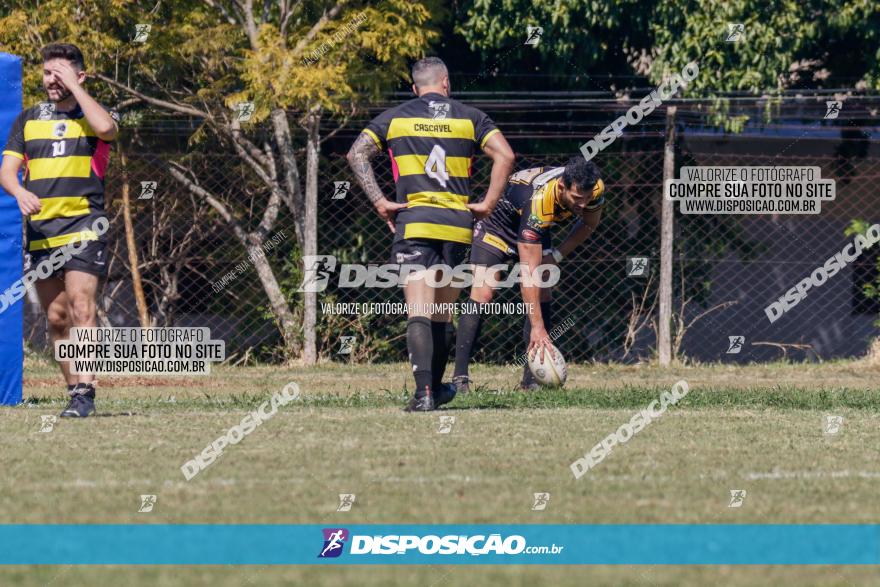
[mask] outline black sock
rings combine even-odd
[[[481,322],[480,304],[472,300],[468,300],[466,304],[468,308],[468,312],[461,316],[456,340],[455,365],[454,377],[469,376],[469,366],[480,330]]]
[[[432,389],[438,389],[441,385],[447,362],[448,362],[450,345],[454,335],[454,330],[450,322],[437,322],[431,321],[433,348],[432,361],[431,365],[432,379]]]
[[[407,320],[407,344],[410,361],[413,367],[413,375],[415,379],[416,386],[415,397],[423,397],[431,391],[432,380],[431,369],[433,354],[432,322],[426,317],[414,317]]]
[[[540,302],[540,306],[542,317],[542,323],[549,336],[552,330],[552,302]],[[526,317],[523,329],[523,334],[526,352],[530,341],[531,327],[531,323],[528,316]],[[528,384],[534,382],[533,376],[526,361],[523,372],[523,383]]]

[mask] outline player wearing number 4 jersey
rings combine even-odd
[[[359,182],[382,218],[393,232],[392,263],[414,265],[424,268],[410,275],[404,286],[405,299],[410,309],[407,325],[407,345],[416,385],[415,394],[408,406],[409,411],[428,411],[451,400],[455,393],[454,386],[441,383],[452,338],[451,314],[429,313],[430,305],[453,303],[460,290],[451,286],[434,287],[440,270],[428,268],[439,265],[454,266],[462,262],[466,248],[471,242],[473,220],[487,217],[500,197],[514,162],[513,152],[490,118],[481,111],[451,99],[448,72],[440,58],[425,58],[413,66],[413,90],[417,97],[382,113],[367,125],[349,151],[348,160]],[[490,184],[482,203],[470,203],[470,181],[473,155],[481,148],[493,161]],[[396,202],[387,201],[376,181],[369,161],[383,150],[387,150],[396,187]]]
[[[49,100],[23,111],[14,122],[3,156],[0,183],[7,192],[16,198],[20,211],[27,219],[26,269],[44,267],[58,257],[54,253],[64,246],[76,250],[56,273],[47,276],[38,271],[35,289],[46,314],[51,340],[66,340],[71,327],[96,327],[95,299],[99,279],[106,275],[105,230],[94,230],[107,224],[104,203],[104,178],[109,158],[110,144],[118,132],[117,117],[91,98],[82,85],[86,78],[82,53],[72,44],[53,44],[43,48],[43,85]],[[61,362],[60,366],[67,383],[70,400],[61,417],[85,417],[94,413],[94,376],[89,374],[71,374],[69,362]],[[23,185],[19,183],[18,172],[23,169]]]

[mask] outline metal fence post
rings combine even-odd
[[[657,341],[660,366],[669,366],[672,358],[671,347],[672,278],[673,248],[673,202],[668,200],[664,197],[666,180],[673,179],[675,164],[674,154],[675,142],[675,122],[676,106],[668,106],[666,113],[666,122],[663,173],[664,186],[661,192],[661,202],[660,269],[659,292],[658,341]]]

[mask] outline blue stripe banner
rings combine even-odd
[[[325,564],[414,564],[663,565],[767,564],[776,565],[880,565],[880,525],[346,525],[143,525],[0,525],[0,564],[110,564],[131,565],[250,564],[273,565]]]
[[[14,284],[22,279],[23,271],[22,219],[16,200],[0,188],[0,405],[18,405],[22,400],[23,349],[23,301],[8,293]],[[0,152],[4,147],[13,122],[22,109],[22,62],[20,57],[0,52]]]

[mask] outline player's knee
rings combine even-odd
[[[70,312],[74,324],[89,324],[94,320],[96,311],[94,300],[90,296],[84,295],[79,295],[71,297],[70,308]]]
[[[69,321],[69,313],[62,308],[51,306],[46,310],[47,321],[50,328],[57,331],[64,330],[70,326]]]
[[[476,287],[471,290],[470,299],[478,303],[486,303],[491,302],[494,293],[492,287],[484,287],[476,288]]]

